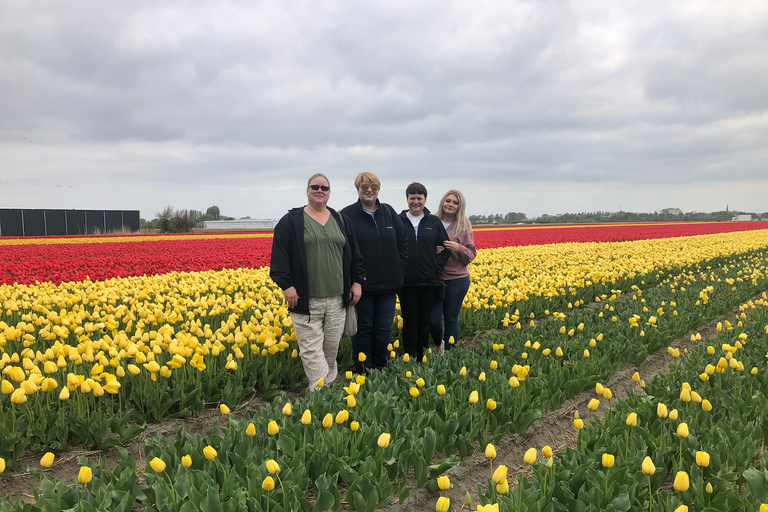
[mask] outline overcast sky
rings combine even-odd
[[[404,188],[412,181],[422,182],[429,189],[428,207],[434,209],[443,192],[456,187],[467,195],[468,215],[522,211],[529,216],[595,210],[649,212],[668,207],[707,212],[725,209],[762,212],[768,210],[768,4],[765,0],[711,1],[405,1],[273,2],[141,1],[119,2],[6,0],[0,4],[0,208],[139,209],[148,220],[165,207],[203,210],[217,204],[225,216],[279,219],[288,208],[306,204],[306,180],[314,171],[328,174],[332,187],[330,206],[341,208],[357,199],[352,180],[361,169],[377,173],[384,185],[379,199],[405,209]]]

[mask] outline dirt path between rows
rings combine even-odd
[[[611,408],[605,400],[595,414],[587,410],[587,404],[595,395],[594,390],[588,390],[567,401],[558,410],[546,412],[522,434],[508,435],[495,445],[497,454],[494,466],[507,465],[511,476],[530,469],[523,461],[523,455],[528,448],[549,445],[557,453],[569,447],[575,448],[577,436],[572,423],[576,409],[584,419],[591,414],[602,419],[605,410]],[[130,456],[135,458],[140,479],[145,463],[143,444],[146,438],[158,434],[172,442],[181,424],[191,434],[202,434],[222,419],[218,407],[210,407],[195,417],[182,419],[171,417],[158,424],[150,424],[144,432],[132,440],[126,447]],[[484,488],[490,475],[488,462],[479,446],[477,452],[446,473],[450,478],[453,487],[447,493],[455,505],[463,503],[467,491],[477,504],[477,483]],[[639,368],[632,364],[624,364],[605,385],[611,388],[616,398],[626,398],[626,388],[639,390],[639,386],[631,378],[636,370],[645,381],[668,369],[671,359],[664,349],[649,356]],[[58,479],[68,483],[76,483],[79,468],[78,457],[85,456],[97,463],[104,462],[107,468],[114,468],[121,460],[115,450],[95,451],[75,450],[57,455],[55,462],[47,471]],[[376,510],[383,512],[433,512],[438,495],[429,492],[424,488],[415,488],[403,503],[397,503],[397,496],[391,497],[388,504]],[[0,475],[0,496],[20,497],[24,501],[33,502],[31,486],[36,486],[37,480],[28,472]],[[689,349],[712,340],[717,337],[716,324],[726,319],[732,319],[738,311],[738,305],[732,311],[689,333],[674,342],[671,346]],[[241,419],[246,410],[259,410],[266,403],[255,395],[230,412],[234,418]],[[20,467],[39,467],[39,458],[42,454],[30,454],[19,461]],[[701,334],[701,341],[691,343],[690,335],[697,332]],[[344,502],[340,510],[344,512],[352,511]],[[297,398],[301,393],[288,393],[289,399]],[[510,478],[512,486],[515,478]]]

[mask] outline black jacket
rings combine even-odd
[[[274,230],[270,267],[270,278],[284,291],[292,286],[296,289],[299,299],[297,306],[288,310],[302,314],[309,314],[309,305],[308,282],[305,247],[304,242],[304,227],[303,206],[291,210],[280,220]],[[349,219],[345,218],[342,224],[341,215],[332,209],[328,208],[332,216],[338,224],[346,240],[343,252],[343,273],[344,291],[342,297],[346,307],[348,303],[349,292],[352,282],[363,284],[365,280],[365,274],[361,255]]]
[[[400,218],[390,205],[376,201],[377,209],[372,216],[364,211],[360,199],[340,211],[350,219],[363,258],[366,280],[362,287],[364,293],[396,293],[402,286],[408,259],[408,243],[402,223]]]
[[[439,274],[450,256],[450,251],[444,250],[436,255],[436,247],[443,247],[443,241],[450,240],[441,220],[424,208],[424,217],[418,225],[418,239],[411,223],[407,216],[408,210],[403,210],[400,215],[409,243],[409,261],[403,286],[439,286],[441,282]]]

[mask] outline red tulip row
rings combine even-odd
[[[268,266],[271,247],[271,236],[260,233],[229,235],[224,234],[141,237],[93,237],[9,239],[0,240],[0,284],[30,284],[36,281],[51,281],[58,284],[63,281],[100,280],[116,277],[159,274],[175,271],[200,271],[232,268]],[[617,241],[675,237],[768,228],[768,223],[753,222],[749,223],[683,223],[523,226],[492,228],[479,228],[475,230],[475,243],[479,249],[572,242]]]

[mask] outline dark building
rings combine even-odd
[[[124,231],[134,232],[139,230],[140,211],[136,210],[68,210],[46,209],[0,209],[0,236],[8,237],[15,236],[42,236],[103,234]]]

